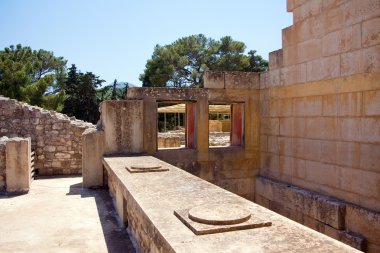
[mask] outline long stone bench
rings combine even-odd
[[[118,213],[123,222],[128,225],[136,241],[141,252],[360,252],[355,249],[286,218],[267,209],[190,174],[180,169],[151,156],[135,156],[133,157],[103,157],[103,164],[105,171],[105,176],[111,193],[115,200]],[[200,220],[192,219],[191,215],[201,218]],[[233,221],[228,224],[223,222],[229,219]],[[220,204],[228,205],[220,210]],[[220,218],[223,223],[218,223]],[[202,220],[206,217],[207,222]],[[242,220],[237,221],[241,216]]]

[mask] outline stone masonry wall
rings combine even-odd
[[[272,52],[269,56],[270,71],[260,75],[260,146],[260,175],[339,199],[355,205],[355,212],[347,211],[345,230],[361,234],[367,239],[369,252],[380,252],[380,239],[370,235],[371,227],[380,227],[380,56],[380,1],[364,0],[287,0],[287,10],[293,12],[293,25],[282,30],[282,49]],[[375,214],[372,219],[366,210],[372,210]],[[256,198],[264,197],[257,193]]]
[[[16,137],[31,137],[32,148],[35,152],[35,160],[34,167],[39,170],[39,175],[81,174],[82,146],[82,134],[86,128],[94,128],[93,124],[70,118],[66,115],[25,104],[12,99],[5,98],[0,96],[0,136]]]

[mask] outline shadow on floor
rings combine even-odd
[[[133,253],[137,252],[132,243],[127,232],[126,228],[123,228],[119,225],[118,218],[116,211],[114,207],[112,199],[109,194],[108,189],[103,188],[93,189],[83,189],[81,183],[70,185],[69,192],[65,195],[81,195],[82,198],[86,198],[91,197],[95,198],[96,205],[104,236],[107,247],[109,253]]]

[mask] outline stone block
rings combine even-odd
[[[297,44],[293,45],[291,45],[283,48],[283,65],[285,66],[289,66],[297,64],[299,61],[298,62],[298,57]]]
[[[378,72],[380,71],[380,45],[377,45],[372,47],[366,48],[361,50],[361,54],[360,65],[361,70],[359,70],[363,73],[367,73]]]
[[[326,57],[329,56],[341,53],[358,49],[361,47],[361,24],[356,24],[356,25],[326,34],[322,39],[322,55]]]
[[[296,177],[302,179],[306,179],[306,160],[300,159],[295,158],[293,162],[294,167],[293,169],[293,173],[294,177]]]
[[[321,21],[318,16],[314,16],[307,19],[294,24],[291,26],[282,30],[282,40],[283,46],[284,48],[290,46],[294,45],[300,42],[306,41],[312,39],[316,39],[322,37],[322,25]]]
[[[260,169],[262,169],[263,173],[269,175],[277,175],[278,177],[279,165],[279,156],[275,154],[261,152],[260,157]]]
[[[224,89],[225,87],[225,72],[221,71],[206,71],[204,75],[204,87],[207,88],[213,88]]]
[[[282,49],[278,49],[280,50],[273,51],[269,53],[269,69],[272,70],[280,68],[283,66],[283,56]]]
[[[367,170],[372,170],[375,172],[380,173],[380,144],[367,144],[361,143],[360,146],[360,168]],[[355,152],[359,153],[358,151]],[[357,156],[359,156],[358,153]]]
[[[298,44],[297,48],[297,52],[298,60],[294,63],[299,63],[313,60],[321,57],[322,53],[322,44],[320,39],[312,39]]]
[[[354,168],[345,168],[341,167],[341,189],[350,192],[355,193],[361,196],[365,196],[367,198],[380,198],[380,192],[378,191],[380,182],[380,174],[374,172],[356,169]]]
[[[361,139],[361,133],[360,135],[361,129],[361,122],[360,118],[354,118],[350,117],[352,118],[340,118],[340,127],[341,139],[344,141],[360,141]]]
[[[306,120],[305,118],[297,117],[285,117],[287,118],[282,117],[281,119],[280,117],[280,135],[283,136],[303,137],[307,136],[306,135]]]
[[[334,141],[321,141],[321,161],[327,163],[337,164],[338,152],[338,142]]]
[[[225,88],[228,89],[259,89],[260,85],[260,74],[255,72],[247,72],[231,71],[227,71],[229,72],[225,72]]]
[[[283,48],[291,46],[297,43],[296,31],[294,25],[287,27],[283,29],[282,30],[282,46]]]
[[[359,23],[359,22],[368,20],[380,16],[380,3],[379,1],[367,0],[356,1],[358,0],[354,1],[349,1],[345,4],[344,4],[342,9],[344,10],[345,14],[345,18],[344,23],[348,25],[353,24]]]
[[[323,116],[337,116],[338,114],[338,109],[339,99],[338,95],[334,94],[332,95],[324,95],[322,99],[323,107],[322,112]]]
[[[306,161],[306,179],[319,185],[325,185],[339,189],[340,187],[340,174],[341,172],[339,167],[332,165],[319,162],[310,161]]]
[[[267,199],[261,196],[262,195],[255,194],[255,198],[254,202],[257,204],[269,209],[270,205],[270,201]]]
[[[293,107],[292,99],[280,99],[276,100],[270,100],[269,103],[269,115],[272,117],[283,117],[292,116],[292,105]]]
[[[279,161],[280,168],[279,166],[280,174],[280,176],[281,180],[289,182],[291,182],[291,178],[293,175],[294,159],[293,157],[285,156],[280,156]]]
[[[355,142],[337,142],[337,164],[344,166],[351,167],[355,167],[355,168],[359,167],[359,164],[361,160],[360,153],[360,149],[361,145],[359,143]]]
[[[31,142],[30,138],[19,138],[17,137],[7,141],[6,146],[6,192],[13,192],[17,193],[22,192],[28,192],[30,187],[31,181]]]
[[[269,72],[261,72],[260,75],[260,89],[264,89],[268,87],[269,76]]]
[[[323,0],[322,5],[322,10],[326,10],[336,7],[349,1],[350,0]]]
[[[103,169],[102,158],[104,153],[105,145],[104,135],[104,131],[98,131],[94,129],[84,131],[82,138],[82,165],[83,187],[103,186]]]
[[[322,0],[308,0],[310,1],[306,1],[301,5],[293,9],[293,22],[296,23],[300,21],[316,15],[320,14],[320,13],[322,9]]]
[[[296,158],[301,158],[309,160],[314,160],[318,161],[320,160],[321,152],[321,142],[320,140],[316,140],[306,139],[296,138],[298,139],[293,139],[293,146]]]
[[[339,116],[359,116],[361,115],[362,107],[362,93],[360,92],[356,92],[354,93],[344,93],[339,95]]]
[[[280,153],[279,152],[279,147],[277,139],[279,137],[275,136],[268,136],[268,152],[276,154]]]
[[[377,90],[373,91],[369,91],[363,92],[363,94],[364,114],[367,116],[380,116],[380,90]]]
[[[263,118],[261,119],[261,123],[260,130],[261,134],[272,135],[278,135],[279,133],[279,118]]]
[[[362,46],[364,47],[373,46],[379,44],[380,44],[380,17],[378,17],[373,19],[365,21],[362,24],[362,31],[361,38]]]
[[[306,189],[294,186],[290,184],[284,183],[267,178],[258,176],[260,177],[256,177],[256,185],[260,185],[258,189],[256,186],[257,193],[270,201],[271,205],[271,210],[274,206],[278,206],[276,211],[282,212],[284,208],[288,216],[303,223],[304,217],[301,215],[305,215],[316,221],[322,222],[336,229],[343,229],[345,224],[344,225],[345,204],[335,199],[309,191]],[[294,214],[298,213],[298,215]]]
[[[293,85],[298,83],[302,83],[306,81],[306,72],[307,74],[306,64],[296,64],[298,65],[294,65],[282,68],[280,71],[280,83],[282,86]]]
[[[327,79],[335,78],[339,76],[340,74],[340,55],[334,55],[336,56],[331,56],[314,60],[307,63],[307,81],[313,81]]]
[[[346,14],[344,8],[341,6],[337,6],[337,7],[324,10],[321,14],[320,18],[322,23],[322,28],[323,34],[327,34],[333,31],[335,31],[339,29],[342,29],[345,24],[345,18]]]
[[[373,211],[357,206],[348,204],[346,208],[346,223],[345,225],[347,230],[356,233],[363,235],[369,242],[375,244],[380,245],[380,213]]]
[[[340,135],[339,132],[340,131],[339,126],[339,121],[337,118],[331,117],[313,117],[311,118],[307,118],[306,121],[306,136],[307,138],[324,140],[334,140],[338,139]]]
[[[120,219],[121,225],[127,225],[128,219],[127,207],[127,203],[122,193],[122,188],[118,186],[117,186],[115,190],[116,190],[115,195],[116,208],[118,215],[118,216]]]
[[[364,142],[367,142],[380,144],[380,118],[376,117],[370,117],[372,118],[365,117],[367,118],[361,118],[360,126],[361,132],[361,136],[360,140]]]
[[[101,120],[105,135],[105,152],[108,153],[122,152],[127,153],[141,153],[143,150],[143,120],[144,122],[143,113],[143,100],[126,100],[120,101],[104,101],[101,106],[102,110],[101,116]]]
[[[278,144],[279,154],[283,155],[287,155],[292,156],[294,153],[293,142],[293,138],[285,137],[278,137]]]
[[[269,73],[269,77],[267,85],[268,88],[272,87],[276,87],[280,85],[280,69],[274,69],[276,70],[272,70],[267,73]]]
[[[318,116],[322,115],[322,96],[311,96],[313,97],[309,97],[297,98],[293,99],[293,112],[295,116]]]

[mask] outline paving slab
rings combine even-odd
[[[126,230],[119,226],[116,212],[113,206],[112,200],[107,190],[103,189],[82,189],[82,177],[65,177],[63,178],[47,178],[34,180],[28,194],[16,196],[0,196],[0,252],[98,252],[136,252]]]

